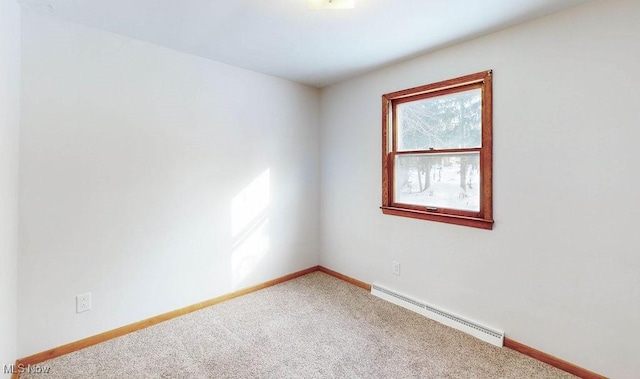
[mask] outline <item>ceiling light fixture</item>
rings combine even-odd
[[[308,7],[311,9],[329,9],[333,10],[338,9],[353,9],[355,6],[355,0],[308,0]]]

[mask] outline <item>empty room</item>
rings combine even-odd
[[[640,240],[635,236],[640,218],[640,158],[636,151],[640,136],[640,1],[636,0],[81,0],[0,0],[0,350],[1,378],[183,378],[640,378]]]

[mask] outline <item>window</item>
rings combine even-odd
[[[471,75],[383,95],[383,133],[382,212],[387,214],[449,223],[492,230],[493,223],[492,214],[492,70]]]

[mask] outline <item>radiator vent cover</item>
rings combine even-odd
[[[464,318],[423,302],[393,291],[376,284],[373,284],[371,288],[371,294],[378,297],[427,317],[443,324],[464,332],[491,344],[502,347],[504,339],[504,332],[500,332],[481,325],[477,323]]]

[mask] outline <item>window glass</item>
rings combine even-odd
[[[396,109],[398,124],[398,150],[402,151],[411,150],[444,149],[481,147],[482,100],[480,88],[470,90],[441,96],[435,96],[420,100],[400,103]]]
[[[396,157],[394,172],[395,185],[394,196],[394,203],[422,205],[428,208],[447,208],[460,210],[479,211],[480,198],[479,153],[461,154],[402,155]]]

